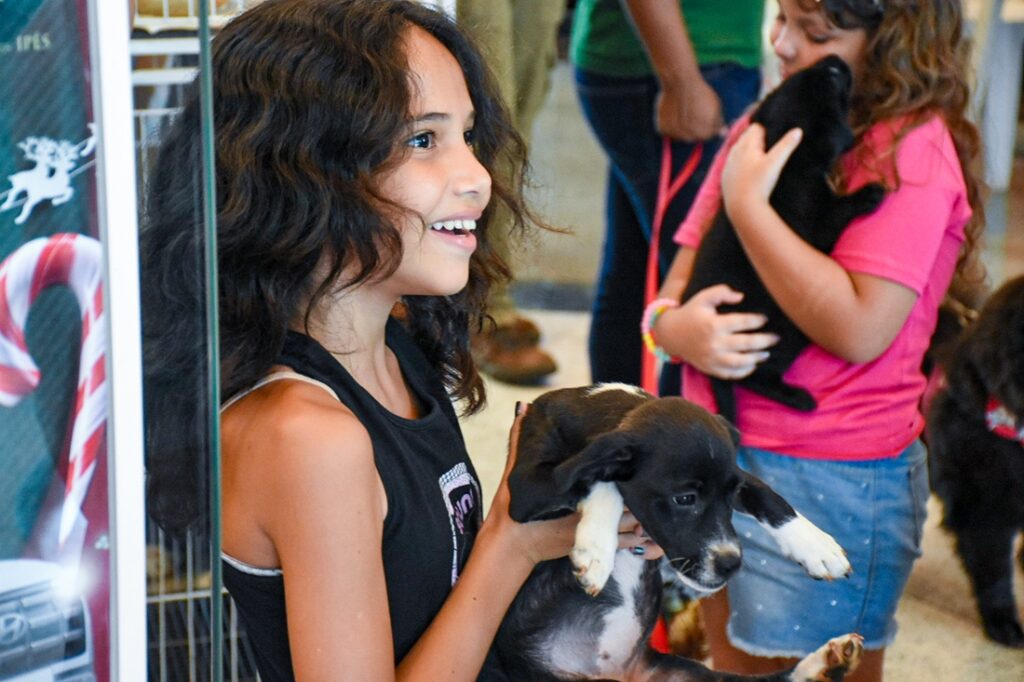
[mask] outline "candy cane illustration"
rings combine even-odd
[[[52,285],[67,285],[76,297],[82,314],[82,324],[78,381],[74,403],[65,490],[58,534],[58,549],[61,553],[78,517],[105,439],[107,411],[105,356],[107,345],[101,282],[101,244],[85,235],[61,233],[27,242],[7,257],[0,266],[0,405],[13,406],[34,390],[40,380],[40,371],[28,352],[24,336],[24,328],[30,308],[42,290]]]

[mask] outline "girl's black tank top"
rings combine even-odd
[[[482,496],[477,476],[467,453],[455,412],[436,373],[414,341],[396,319],[388,322],[386,341],[397,360],[421,410],[417,419],[400,418],[383,407],[315,340],[296,332],[289,332],[279,363],[329,386],[367,429],[372,441],[376,466],[385,490],[388,509],[383,528],[383,557],[396,664],[403,658],[436,615],[462,569],[482,521]],[[294,679],[288,645],[283,576],[278,572],[268,573],[226,558],[223,564],[224,582],[236,603],[256,656],[263,682]],[[490,656],[480,679],[501,679],[500,672],[492,669],[494,657]],[[284,458],[295,453],[280,453]]]

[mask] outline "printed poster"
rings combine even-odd
[[[103,311],[102,247],[98,239],[95,152],[100,133],[93,124],[87,0],[0,0],[0,458],[0,678],[109,680],[109,617],[110,607],[106,429],[108,404],[105,364],[107,323]]]

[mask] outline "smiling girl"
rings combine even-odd
[[[737,425],[742,434],[739,464],[770,483],[802,513],[832,535],[846,548],[854,572],[848,580],[817,584],[795,573],[760,530],[738,517],[734,523],[745,542],[743,568],[724,593],[704,603],[715,667],[742,672],[775,671],[832,635],[852,630],[865,636],[866,657],[850,681],[881,680],[885,648],[897,633],[894,612],[919,550],[928,491],[919,402],[926,383],[920,365],[935,325],[938,305],[954,277],[981,279],[974,250],[984,223],[977,170],[979,139],[965,112],[969,99],[961,1],[957,0],[781,0],[770,38],[784,78],[830,54],[839,56],[853,69],[854,81],[850,122],[858,139],[836,168],[837,185],[848,192],[878,180],[889,190],[878,210],[851,223],[830,255],[819,252],[798,237],[768,203],[780,171],[801,137],[795,130],[766,152],[762,126],[738,122],[675,239],[682,245],[661,294],[678,302],[702,235],[723,205],[757,274],[783,311],[813,341],[785,375],[786,381],[809,389],[819,407],[805,414],[736,387]],[[707,377],[742,378],[770,353],[774,337],[759,331],[766,320],[757,314],[717,314],[718,304],[739,302],[744,294],[718,284],[658,316],[652,333],[665,352],[684,359],[684,396],[714,410]]]
[[[485,390],[468,351],[469,331],[479,323],[488,285],[508,271],[490,249],[492,196],[506,204],[520,227],[529,216],[521,203],[521,172],[514,187],[496,185],[490,173],[502,157],[522,169],[524,150],[477,52],[446,16],[419,4],[400,0],[266,0],[219,30],[213,45],[222,408],[222,539],[224,579],[248,632],[263,680],[502,680],[500,666],[488,652],[504,612],[537,561],[564,556],[572,545],[575,517],[518,525],[508,517],[508,491],[503,480],[485,518],[480,486],[464,444],[451,400],[462,400],[470,413],[482,406]],[[196,518],[202,484],[194,480],[202,441],[189,427],[201,375],[202,329],[190,327],[202,305],[201,280],[188,265],[201,252],[195,207],[199,114],[195,93],[165,138],[151,187],[143,240],[150,512],[166,526],[182,526]],[[646,544],[628,514],[623,521],[625,547]]]

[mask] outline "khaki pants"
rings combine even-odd
[[[503,96],[508,104],[518,130],[529,145],[534,121],[550,89],[550,73],[556,61],[556,30],[565,13],[565,3],[561,0],[457,0],[457,21],[475,39],[496,77]],[[515,308],[506,284],[493,286],[488,303],[488,311],[499,325],[509,321],[515,316]],[[512,246],[508,240],[508,219],[499,212],[490,235],[497,251],[509,264],[513,262]]]

